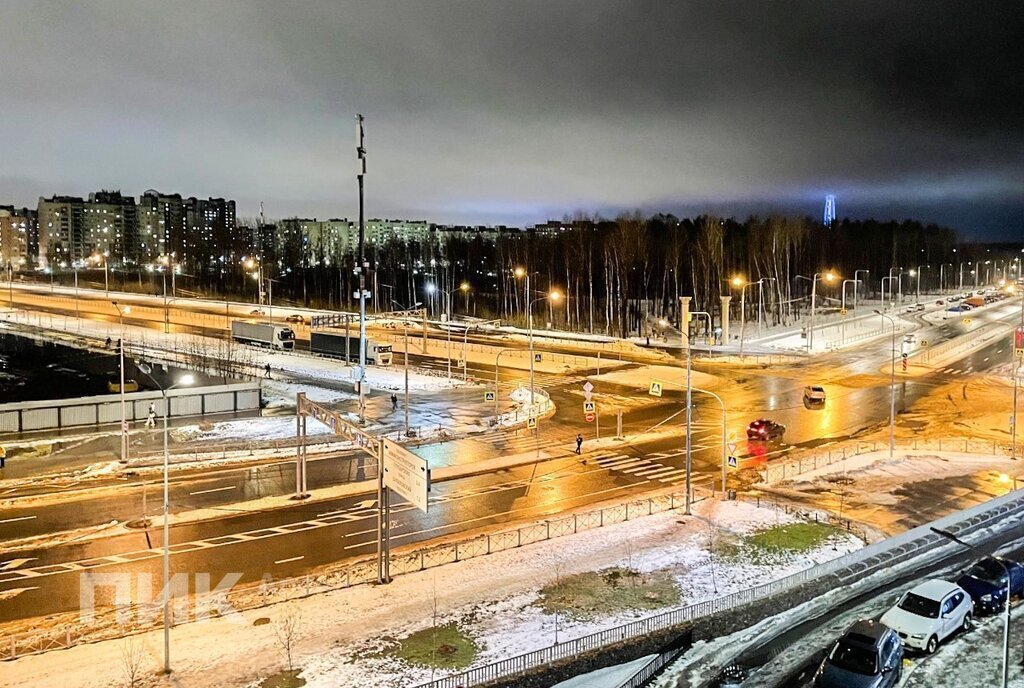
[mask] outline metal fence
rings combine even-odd
[[[844,583],[889,567],[894,563],[945,541],[930,531],[931,526],[953,530],[962,536],[999,523],[1006,523],[1007,517],[1024,512],[1024,495],[1011,493],[891,538],[783,578],[723,596],[666,612],[538,650],[420,684],[417,688],[466,688],[498,679],[507,678],[550,663],[728,610],[793,589],[798,586],[827,575],[837,575]],[[636,675],[649,671],[646,665]],[[621,685],[643,685],[628,682]]]
[[[769,485],[792,479],[817,469],[840,463],[847,458],[866,453],[882,450],[888,447],[888,443],[857,441],[832,446],[827,449],[784,460],[770,461],[762,472],[763,483]],[[994,440],[986,440],[971,438],[939,438],[935,439],[915,439],[898,447],[900,451],[911,450],[954,451],[965,453],[988,455],[999,455],[1006,454],[1007,447]]]
[[[672,492],[634,499],[602,508],[555,517],[547,520],[437,544],[397,550],[391,557],[391,575],[407,574],[527,545],[678,508],[685,503],[685,493]],[[238,611],[263,607],[270,604],[373,582],[377,579],[376,559],[357,561],[329,572],[308,575],[260,584],[257,595],[248,594],[253,588],[234,591],[228,595],[231,606]],[[25,655],[149,631],[157,626],[149,625],[134,628],[110,627],[97,628],[83,624],[78,627],[68,627],[57,633],[35,633],[15,634],[0,641],[0,661]],[[712,497],[714,492],[694,485],[694,503]],[[132,618],[138,618],[137,607],[121,607],[121,613],[130,612]]]

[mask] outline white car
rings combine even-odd
[[[941,642],[958,630],[969,631],[974,609],[972,598],[961,587],[948,581],[933,579],[919,584],[901,597],[898,603],[881,617],[881,623],[896,631],[905,646],[932,653]]]

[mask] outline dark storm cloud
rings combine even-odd
[[[841,212],[946,216],[968,230],[1015,238],[1022,225],[1004,226],[1008,213],[981,212],[986,206],[1021,207],[1024,100],[1020,79],[1024,11],[1019,3],[870,2],[374,2],[184,2],[6,3],[0,7],[6,167],[0,174],[0,197],[27,204],[38,194],[118,186],[135,193],[148,187],[236,197],[250,214],[262,198],[273,216],[353,214],[353,112],[366,114],[371,168],[367,183],[370,214],[468,222],[530,223],[580,208],[609,212],[638,206],[651,210],[816,211],[825,192],[839,194]]]

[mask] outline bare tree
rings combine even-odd
[[[293,652],[295,643],[297,639],[301,622],[301,612],[296,604],[288,604],[282,610],[280,615],[273,624],[276,639],[286,654],[288,671],[293,670]]]
[[[122,674],[126,688],[134,688],[139,685],[142,676],[145,653],[141,640],[138,635],[130,635],[121,640],[120,655]]]

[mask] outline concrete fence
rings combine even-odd
[[[11,433],[117,423],[121,421],[120,395],[115,394],[97,396],[0,404],[0,433]],[[249,382],[217,386],[169,390],[170,416],[177,417],[200,416],[224,413],[234,413],[260,410],[260,384]],[[164,409],[160,391],[125,393],[125,415],[128,422],[146,420],[151,404],[161,417]]]

